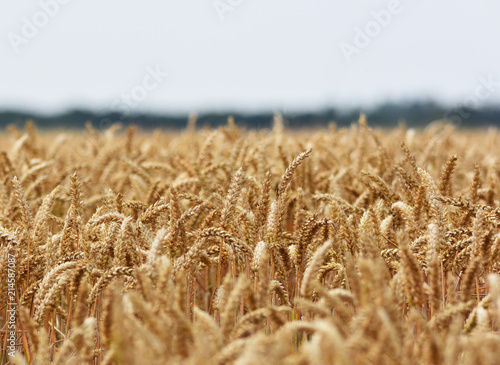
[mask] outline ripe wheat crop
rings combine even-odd
[[[422,130],[372,130],[363,116],[349,128],[330,127],[322,130],[287,131],[278,115],[270,131],[248,131],[237,128],[231,118],[226,126],[215,130],[194,128],[194,119],[183,132],[148,132],[114,126],[101,132],[88,125],[86,133],[36,131],[30,122],[23,131],[12,127],[0,137],[0,319],[1,363],[32,364],[347,364],[498,364],[500,357],[500,135],[495,131],[462,131],[441,122]],[[13,301],[16,305],[15,339],[10,338],[9,323]],[[10,342],[15,341],[16,358],[10,356]]]

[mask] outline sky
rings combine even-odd
[[[52,0],[28,1],[0,0],[0,109],[24,109],[46,113],[60,112],[73,108],[90,108],[96,110],[171,112],[289,110],[313,110],[317,108],[371,106],[386,102],[432,99],[450,105],[500,104],[500,50],[498,39],[500,32],[500,2],[491,0],[466,1],[462,0],[367,0],[349,1],[327,0],[275,0],[271,1],[247,0],[140,0]]]

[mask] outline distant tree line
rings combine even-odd
[[[358,119],[360,112],[364,112],[367,116],[369,125],[383,127],[393,127],[402,122],[411,127],[423,127],[431,122],[445,119],[460,127],[472,128],[490,126],[500,126],[500,106],[490,106],[472,109],[460,106],[452,108],[443,106],[433,102],[415,102],[411,103],[389,103],[367,110],[358,109],[344,110],[332,108],[317,111],[288,114],[283,115],[286,128],[298,128],[319,127],[334,123],[340,127],[349,125]],[[33,120],[38,128],[59,128],[82,129],[88,121],[96,128],[103,129],[116,122],[126,125],[132,124],[145,129],[165,128],[174,129],[181,129],[186,127],[188,115],[148,114],[138,114],[125,117],[116,112],[99,113],[89,110],[73,110],[57,115],[48,116],[26,111],[5,111],[0,111],[0,128],[4,128],[10,125],[23,126],[27,120]],[[210,127],[215,127],[226,124],[228,116],[233,116],[237,125],[249,128],[271,128],[274,112],[263,112],[251,114],[224,112],[218,113],[205,113],[198,116],[196,124],[197,128]]]

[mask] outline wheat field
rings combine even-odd
[[[38,132],[30,121],[22,131],[13,127],[0,136],[0,276],[2,364],[312,364],[498,364],[500,360],[500,183],[500,136],[496,130],[465,131],[440,122],[418,131],[401,126],[391,130],[370,129],[364,116],[350,127],[297,131],[285,130],[282,118],[277,115],[272,130],[248,131],[237,127],[232,119],[218,130],[196,129],[193,118],[185,131],[140,131],[133,127],[122,130],[117,124],[102,132],[87,124],[87,132]]]

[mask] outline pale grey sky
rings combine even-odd
[[[476,102],[500,104],[500,86],[500,2],[492,0],[383,0],[336,1],[332,0],[276,0],[272,1],[244,0],[180,0],[176,1],[142,0],[51,0],[29,1],[0,0],[0,109],[20,107],[47,112],[61,111],[71,107],[89,107],[97,110],[128,108],[135,111],[194,111],[240,109],[307,109],[324,106],[368,106],[389,100],[395,101],[417,98],[432,98],[451,104],[459,104],[475,98]]]

